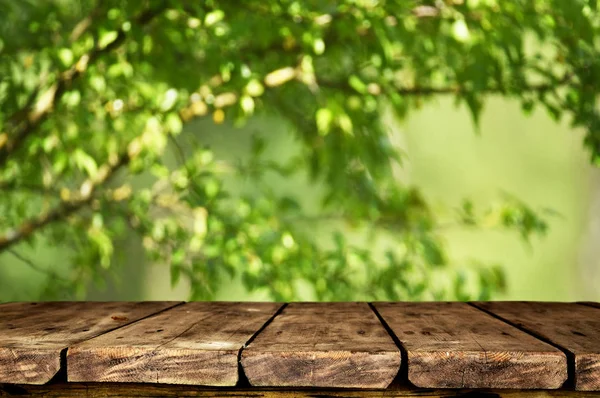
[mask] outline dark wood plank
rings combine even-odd
[[[566,356],[559,350],[467,304],[455,302],[453,303],[375,303],[374,306],[407,351],[408,367],[408,379],[418,387],[433,388],[508,388],[531,389],[557,389],[567,380],[567,367]]]
[[[238,355],[240,350],[255,333],[274,315],[282,305],[275,303],[191,302],[139,322],[69,348],[67,355],[67,372],[69,381],[80,382],[131,382],[233,386],[238,382]]]
[[[61,352],[71,344],[83,341],[178,304],[177,302],[155,302],[133,303],[111,302],[47,302],[43,303],[5,303],[0,309],[0,382],[44,384],[59,372]]]
[[[452,398],[595,398],[600,397],[600,392],[580,392],[568,390],[484,390],[462,389],[421,389],[403,386],[396,388],[374,390],[364,389],[285,389],[245,387],[241,388],[222,388],[176,385],[153,384],[117,383],[61,383],[38,386],[26,385],[0,385],[0,397],[28,396],[49,398],[54,397],[68,398],[131,397],[193,397],[212,398],[216,397],[255,398],[405,398],[409,397]]]
[[[588,301],[584,302],[579,302],[579,304],[585,305],[593,307],[600,308],[600,302],[591,302]]]
[[[399,371],[401,358],[400,351],[368,305],[364,303],[292,303],[262,332],[256,338],[242,353],[241,363],[251,385],[256,386],[292,386],[362,388],[384,388],[390,384]]]
[[[573,303],[546,303],[524,302],[481,302],[476,305],[514,324],[563,348],[573,355],[575,375],[574,373],[575,389],[582,391],[600,390],[600,311],[596,308]]]

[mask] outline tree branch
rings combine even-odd
[[[459,86],[441,87],[416,86],[411,88],[399,88],[388,90],[402,95],[409,96],[426,96],[437,95],[460,94],[468,91]],[[573,75],[567,72],[560,80],[552,83],[547,83],[527,85],[520,90],[523,92],[529,92],[542,93],[554,90],[558,87],[566,85],[572,81]],[[357,91],[346,81],[338,81],[317,79],[318,86],[328,88],[347,91],[357,95]],[[505,87],[500,86],[498,87],[489,87],[481,90],[477,90],[478,93],[487,94],[501,94],[507,91]]]
[[[46,275],[53,278],[59,279],[66,282],[69,280],[62,277],[56,273],[50,270],[45,269],[40,267],[31,260],[25,257],[15,250],[9,248],[8,252],[16,258],[27,265],[32,269],[38,272]]]
[[[69,41],[74,42],[78,40],[91,26],[95,18],[99,15],[102,10],[102,0],[97,0],[97,1],[92,10],[87,16],[76,24],[71,32],[69,36]]]
[[[24,141],[47,117],[53,107],[61,98],[71,85],[83,74],[87,68],[103,55],[121,46],[127,37],[126,32],[121,28],[114,40],[103,48],[97,47],[89,53],[84,55],[69,69],[59,75],[56,83],[39,96],[43,87],[38,87],[32,94],[24,108],[14,113],[8,120],[8,125],[13,126],[13,130],[9,133],[8,138],[0,148],[0,169],[7,162],[10,155],[17,150]],[[137,24],[144,26],[160,14],[166,7],[166,2],[162,2],[158,8],[146,10],[135,19]],[[40,97],[38,101],[33,100]]]
[[[27,220],[15,229],[10,229],[4,236],[0,236],[0,253],[8,249],[15,244],[29,237],[35,232],[54,222],[59,221],[87,206],[94,198],[94,193],[98,187],[110,181],[118,170],[129,163],[131,159],[125,151],[113,165],[104,164],[100,169],[98,178],[94,181],[86,180],[80,188],[81,198],[71,201],[62,203],[50,211],[40,216]]]
[[[0,182],[0,191],[22,191],[27,192],[36,193],[43,196],[55,196],[59,194],[59,190],[52,187],[45,187],[41,185],[13,181],[11,182]]]

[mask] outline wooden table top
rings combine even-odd
[[[214,396],[218,391],[221,396],[358,396],[514,397],[535,392],[536,396],[600,396],[600,303],[487,302],[361,303],[146,302],[41,302],[0,304],[0,395],[89,396],[127,396]]]

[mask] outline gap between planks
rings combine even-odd
[[[400,368],[401,352],[389,333],[366,302],[327,303],[304,302],[306,303],[291,303],[242,353],[242,366],[250,384],[256,387],[285,387],[289,388],[306,387],[331,388],[386,388],[397,376]]]
[[[243,368],[241,360],[242,352],[268,325],[272,323],[275,318],[288,306],[288,303],[283,303],[277,311],[273,315],[270,319],[266,321],[264,325],[255,332],[250,338],[240,349],[238,353],[238,378],[237,387],[246,387],[250,386],[250,384]]]
[[[468,302],[469,305],[496,319],[497,319],[513,327],[538,339],[550,345],[563,352],[567,359],[567,379],[563,385],[563,388],[573,388],[574,384],[575,370],[575,361],[574,354],[568,350],[543,336],[517,324],[482,307],[480,307],[476,302]]]
[[[557,348],[567,355],[569,365],[569,380],[572,380],[575,370],[571,368],[571,363],[574,368],[574,360],[570,351],[537,334],[526,328],[523,328],[485,309],[479,307],[474,303],[468,303],[469,305],[486,314],[501,321],[506,324],[530,335]],[[380,324],[385,330],[400,351],[402,358],[397,378],[405,380],[408,372],[407,350],[389,326],[384,317],[383,318],[372,303],[366,303],[378,319]],[[258,337],[283,311],[288,304],[282,304],[277,310],[248,340],[238,351],[237,355],[238,373],[239,376],[238,387],[244,387],[248,379],[244,380],[245,372],[241,362],[242,353],[251,342]],[[130,323],[132,325],[185,304],[184,302],[180,302],[171,307],[147,315]],[[107,330],[92,338],[93,339],[124,327],[126,325],[119,325],[112,329]],[[576,303],[583,306],[599,308],[600,304],[596,303],[583,303]],[[61,355],[61,362],[60,371],[66,370],[64,359],[64,355]],[[63,349],[61,354],[65,354],[71,345]],[[62,376],[59,372],[59,376],[54,381],[62,381]]]
[[[401,342],[385,320],[377,310],[373,302],[369,302],[368,304],[371,309],[380,322],[388,334],[392,339],[400,351],[401,355],[401,359],[400,366],[398,373],[392,383],[397,382],[408,381],[408,356],[406,347]]]
[[[226,302],[189,302],[173,310],[127,326],[109,334],[70,347],[67,356],[68,382],[129,382],[180,384],[214,386],[235,386],[242,376],[239,365],[240,351],[264,326],[267,322],[273,319],[282,307],[282,303]]]
[[[372,304],[391,331],[401,343],[407,354],[408,380],[417,386],[423,388],[509,388],[532,389],[559,389],[567,378],[567,360],[562,352],[532,336],[517,329],[503,321],[495,319],[463,302],[378,302]]]
[[[115,330],[161,311],[177,306],[181,302],[24,302],[2,304],[0,315],[0,382],[42,384],[54,379],[64,377],[64,351],[72,345]]]
[[[529,333],[542,341],[546,341],[565,352],[570,362],[569,371],[571,387],[583,391],[600,391],[600,342],[596,337],[600,330],[600,314],[597,310],[597,303],[589,303],[590,305],[578,305],[582,303],[508,301],[510,302],[477,302],[473,305]]]

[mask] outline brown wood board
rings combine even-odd
[[[67,373],[69,382],[131,382],[231,386],[238,382],[238,355],[240,350],[280,308],[281,304],[271,303],[196,302],[191,302],[136,323],[69,348],[67,355]]]
[[[579,302],[578,304],[586,305],[589,306],[593,307],[600,308],[600,302],[592,302],[586,301],[584,302]]]
[[[439,303],[373,303],[376,309],[406,350],[408,362],[408,379],[418,387],[431,388],[508,388],[531,389],[557,389],[567,380],[567,365],[566,356],[559,350],[465,303]]]
[[[61,364],[61,352],[71,344],[77,343],[130,323],[178,304],[177,302],[46,302],[42,303],[5,303],[0,308],[0,382],[39,384],[47,383],[59,372]]]
[[[556,345],[569,352],[572,356],[575,388],[582,391],[600,390],[600,309],[589,306],[574,303],[526,302],[481,302],[473,304],[486,310]]]
[[[254,398],[408,398],[423,397],[434,398],[600,398],[600,392],[580,392],[569,390],[521,390],[459,389],[423,389],[411,387],[401,387],[375,390],[371,389],[317,389],[313,388],[295,389],[245,387],[227,388],[221,388],[180,385],[123,383],[59,383],[39,386],[29,385],[0,385],[0,397],[28,396],[49,398],[53,397],[72,398],[86,397],[91,398],[110,397],[192,397],[213,398],[217,397]]]
[[[250,383],[254,386],[294,386],[360,388],[385,388],[390,384],[399,371],[402,354],[367,303],[293,303],[288,305],[242,353],[241,362]]]

